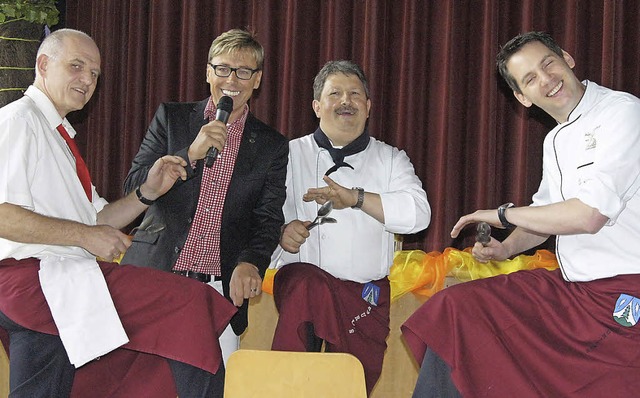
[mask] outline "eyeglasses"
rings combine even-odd
[[[209,62],[209,64],[213,69],[217,77],[228,77],[234,71],[238,79],[244,80],[248,80],[252,78],[253,74],[261,69],[237,68],[233,68],[229,66],[223,65],[215,65]]]

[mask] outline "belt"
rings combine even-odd
[[[175,274],[181,275],[189,278],[197,280],[204,283],[209,283],[212,279],[216,281],[221,281],[221,276],[214,276],[209,274],[196,272],[188,270],[172,270],[171,272]]]

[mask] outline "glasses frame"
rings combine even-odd
[[[216,65],[215,65],[208,61],[208,65],[212,67],[216,76],[224,78],[228,77],[232,74],[230,73],[235,73],[236,77],[241,80],[249,80],[253,77],[256,72],[260,71],[260,68],[254,69],[244,67],[234,68],[227,65],[220,64]],[[240,77],[237,72],[239,70],[244,70],[251,71],[251,73],[250,77],[245,79],[245,78]],[[217,68],[218,68],[221,67],[227,68],[231,71],[225,76],[219,74]]]

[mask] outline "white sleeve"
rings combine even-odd
[[[576,196],[584,203],[599,210],[600,214],[607,216],[613,223],[624,208],[627,201],[637,193],[640,183],[640,103],[626,100],[612,106],[613,110],[606,117],[606,123],[601,124],[594,135],[595,139],[595,150],[592,164],[586,165],[581,173],[582,182]]]
[[[415,173],[413,165],[405,152],[392,147],[391,158],[391,169],[388,192],[379,192],[382,203],[385,220],[385,228],[390,232],[395,233],[406,234],[418,232],[426,228],[430,222],[431,210],[426,193],[422,187],[422,183]]]

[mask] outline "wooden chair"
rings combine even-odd
[[[0,398],[4,398],[8,397],[9,391],[9,360],[4,347],[0,341]]]
[[[341,353],[292,352],[241,349],[231,354],[227,363],[224,394],[225,398],[275,397],[282,398],[367,398],[363,367],[357,358],[351,354]]]

